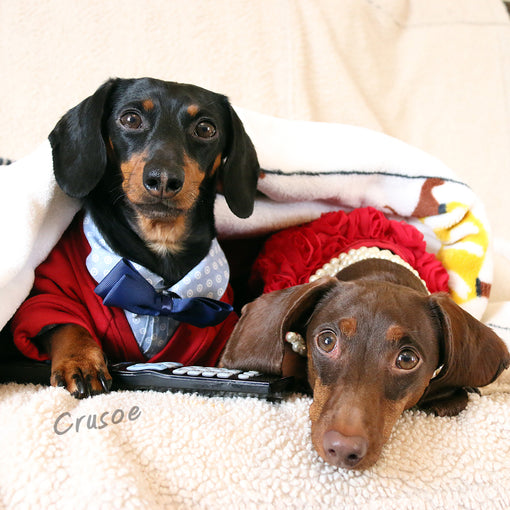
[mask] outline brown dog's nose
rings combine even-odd
[[[184,172],[180,169],[168,169],[146,166],[143,175],[143,183],[145,188],[152,196],[163,199],[167,198],[171,198],[177,194],[182,189],[184,182]]]
[[[368,446],[368,442],[365,438],[358,436],[345,436],[335,430],[330,430],[324,434],[323,441],[323,446],[325,455],[325,459],[328,463],[345,468],[353,468],[361,462],[367,453]]]

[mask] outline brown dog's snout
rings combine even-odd
[[[178,167],[171,169],[158,166],[146,165],[143,174],[143,185],[150,195],[162,199],[166,199],[174,197],[182,188],[184,184],[184,171]]]
[[[346,468],[355,468],[366,456],[368,449],[368,442],[366,438],[359,436],[346,436],[335,430],[328,430],[323,437],[323,445],[325,460],[330,464]]]

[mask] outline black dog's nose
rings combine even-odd
[[[365,438],[358,436],[345,436],[335,430],[330,430],[324,434],[323,441],[323,447],[327,462],[337,466],[348,468],[354,468],[362,461],[366,454],[368,449],[368,442]]]
[[[157,167],[146,166],[143,175],[143,183],[145,188],[152,196],[163,199],[167,198],[171,198],[177,194],[182,188],[184,184],[184,174],[183,170],[179,168],[173,169],[169,169]]]

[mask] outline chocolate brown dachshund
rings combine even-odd
[[[324,277],[313,282],[265,294],[246,306],[221,359],[221,365],[225,366],[300,377],[304,374],[313,393],[313,402],[310,408],[312,442],[319,455],[328,463],[347,469],[366,469],[377,461],[396,421],[404,410],[417,406],[441,416],[455,416],[467,406],[469,388],[490,384],[510,362],[510,355],[504,343],[493,331],[464,311],[444,293],[429,295],[420,280],[405,268],[390,261],[370,259],[358,262],[341,271],[336,277]],[[307,344],[301,347],[305,357],[297,355],[284,339],[301,335]]]

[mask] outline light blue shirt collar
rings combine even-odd
[[[216,238],[215,238],[206,257],[183,278],[171,287],[165,287],[163,278],[137,263],[133,263],[138,272],[158,291],[168,291],[173,292],[182,298],[201,297],[206,297],[220,300],[227,288],[230,276],[228,262]],[[180,323],[168,317],[158,316],[138,315],[125,310],[125,314],[138,344],[144,355],[148,358],[152,357],[164,347]],[[108,245],[88,213],[84,216],[83,229],[91,250],[86,260],[86,267],[93,278],[99,283],[121,259]]]

